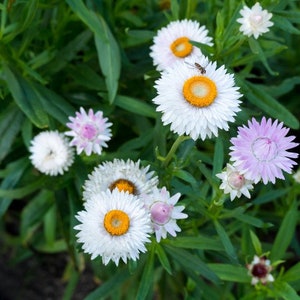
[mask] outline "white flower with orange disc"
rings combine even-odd
[[[207,58],[202,55],[198,57],[192,57],[184,61],[176,62],[172,67],[161,73],[161,78],[156,81],[155,87],[158,94],[152,101],[157,105],[156,110],[162,112],[162,121],[164,125],[170,124],[170,130],[180,135],[190,135],[193,140],[200,138],[203,140],[209,137],[218,136],[218,129],[229,130],[228,122],[233,122],[236,113],[240,111],[239,107],[241,94],[238,92],[239,88],[235,86],[234,76],[228,73],[224,66],[217,68],[216,62],[209,62]]]
[[[89,199],[92,195],[108,189],[112,191],[115,189],[135,195],[139,195],[142,193],[148,193],[158,184],[158,178],[155,176],[153,171],[148,172],[150,167],[149,165],[145,167],[140,166],[140,161],[135,162],[129,159],[126,161],[119,159],[115,159],[112,161],[104,162],[95,168],[93,172],[88,175],[88,180],[85,181],[83,188],[83,197],[85,200]]]
[[[176,61],[180,61],[189,56],[193,55],[197,55],[201,54],[201,50],[197,47],[192,45],[191,41],[193,41],[211,46],[212,38],[208,36],[208,30],[204,25],[200,26],[199,22],[185,19],[183,20],[173,21],[169,23],[166,27],[161,28],[157,33],[153,40],[154,44],[150,48],[151,50],[150,55],[153,59],[153,63],[159,71],[165,70],[167,68],[173,65]]]
[[[76,216],[80,223],[73,228],[79,231],[77,234],[78,242],[82,244],[83,251],[91,255],[91,259],[101,256],[104,264],[106,265],[112,260],[117,266],[121,258],[125,264],[128,259],[137,260],[140,252],[146,252],[145,243],[150,242],[149,235],[152,232],[149,214],[144,207],[144,203],[135,196],[124,192],[120,192],[116,190],[112,191],[107,190],[106,192],[101,192],[92,196],[84,205],[85,209],[79,212]]]

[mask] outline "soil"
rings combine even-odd
[[[17,264],[12,264],[9,253],[5,253],[0,256],[0,300],[58,300],[63,299],[64,290],[67,284],[63,279],[63,273],[67,262],[67,258],[66,254],[36,255]],[[93,275],[90,269],[88,267],[81,276],[71,300],[82,300],[92,291],[97,287],[96,283],[93,280]]]

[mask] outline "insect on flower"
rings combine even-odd
[[[195,68],[199,70],[202,75],[206,73],[206,71],[205,67],[204,67],[198,63],[196,62],[193,64],[186,61],[184,62],[192,68]]]

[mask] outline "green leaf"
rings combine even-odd
[[[161,264],[167,272],[171,275],[172,275],[172,272],[170,263],[166,254],[162,246],[158,243],[157,242],[155,250]]]
[[[251,230],[250,231],[250,235],[252,243],[257,255],[260,256],[262,255],[262,247],[260,242],[258,238],[255,233]]]
[[[274,72],[270,67],[268,63],[267,58],[265,54],[265,52],[261,47],[258,41],[255,39],[251,37],[248,40],[251,51],[258,56],[261,61],[269,73],[274,76],[274,75],[278,75],[278,72]]]
[[[66,0],[66,1],[72,9],[79,17],[90,29],[94,33],[95,43],[97,50],[99,63],[102,71],[105,77],[106,85],[108,90],[109,102],[113,103],[114,100],[117,93],[119,76],[120,76],[121,64],[120,52],[119,47],[107,24],[102,16],[98,15],[92,11],[88,10],[87,8],[81,0]]]
[[[223,168],[224,158],[224,150],[223,141],[221,138],[217,138],[216,140],[214,152],[213,165],[213,173],[214,175],[221,172],[222,168]]]
[[[34,87],[35,90],[38,95],[41,102],[45,111],[46,111],[54,118],[64,125],[69,121],[68,117],[71,116],[75,115],[75,110],[65,99],[58,95],[53,91],[39,84],[35,84]]]
[[[23,113],[20,111],[18,107],[14,105],[10,105],[7,109],[2,112],[0,116],[0,137],[1,135],[0,144],[0,162],[2,161],[11,150],[11,148],[16,136],[19,132],[21,128],[24,117]]]
[[[222,244],[218,240],[200,235],[198,235],[194,237],[177,237],[176,239],[172,240],[167,240],[163,242],[174,247],[176,247],[188,249],[211,250],[220,251],[224,251],[224,248]]]
[[[251,278],[248,274],[248,270],[244,267],[228,264],[217,264],[211,263],[207,265],[209,266],[208,267],[216,273],[220,278],[221,279],[225,281],[238,282],[245,283],[249,283],[251,282]]]
[[[298,217],[298,213],[296,204],[296,200],[291,207],[287,212],[282,222],[278,232],[275,239],[272,249],[271,248],[270,260],[273,261],[284,259],[285,254],[288,247],[289,246],[294,235]]]
[[[22,211],[21,216],[21,224],[20,229],[21,233],[21,237],[23,241],[28,238],[28,235],[31,228],[42,223],[45,215],[50,208],[54,204],[53,197],[53,193],[45,190],[41,190],[35,197],[30,200],[30,201]]]
[[[123,269],[123,270],[116,272],[115,275],[111,276],[110,279],[103,283],[100,287],[96,289],[87,296],[84,300],[91,300],[108,299],[107,297],[117,289],[118,289],[121,284],[129,277],[129,274],[127,269]]]
[[[219,279],[217,275],[198,257],[189,253],[189,252],[182,249],[179,249],[166,245],[166,249],[170,256],[172,256],[176,261],[178,263],[184,267],[189,269],[193,271],[194,272],[199,272],[202,276],[211,281],[215,283],[219,283]]]
[[[300,76],[294,76],[296,77],[287,78],[284,80],[278,85],[264,86],[264,89],[270,94],[274,97],[279,97],[286,94],[291,91],[295,88],[295,86],[300,84]]]
[[[261,86],[252,84],[252,83],[243,81],[237,77],[238,85],[243,88],[243,92],[246,96],[249,101],[272,117],[279,120],[283,122],[288,126],[294,129],[299,129],[299,121],[294,115],[275,99],[264,91],[264,90]]]
[[[293,282],[299,280],[300,280],[300,262],[299,262],[290,268],[283,274],[282,279],[283,280],[289,282]]]
[[[275,194],[274,191],[266,191],[254,199],[254,201],[252,201],[253,204],[258,205],[270,202],[275,200],[289,193],[291,189],[292,188],[287,188],[283,189],[277,189]]]
[[[45,215],[44,220],[44,231],[45,241],[49,246],[53,246],[55,242],[56,226],[57,225],[56,218],[56,207],[53,205],[47,212]]]
[[[276,295],[280,296],[285,300],[300,300],[300,296],[297,293],[288,283],[284,282],[275,282],[274,286],[275,286]]]
[[[155,111],[154,107],[146,103],[141,100],[126,96],[117,95],[115,100],[115,104],[120,107],[127,111],[140,115],[152,118],[156,118],[157,117],[157,113]]]
[[[228,235],[222,225],[216,220],[215,219],[214,223],[216,230],[222,243],[229,258],[234,264],[238,263],[237,256],[234,248],[232,244]]]
[[[265,227],[266,224],[260,219],[246,214],[238,214],[240,215],[236,215],[235,218],[243,222],[251,225],[257,227],[261,228]]]
[[[272,18],[277,27],[281,28],[285,33],[298,34],[300,34],[300,30],[298,29],[294,26],[292,24],[286,17],[283,17],[278,15],[274,15],[273,18]]]
[[[136,299],[146,299],[147,296],[149,291],[152,290],[153,281],[154,273],[154,252],[155,254],[154,248],[150,249],[150,255],[147,256],[147,260],[144,268],[140,283],[139,284],[139,288],[136,297]]]
[[[20,108],[35,125],[40,128],[44,128],[49,127],[49,122],[48,117],[46,113],[43,108],[39,97],[31,86],[29,82],[28,82],[16,72],[15,73],[6,65],[4,65],[3,68],[5,74],[6,80],[7,85],[16,103]]]

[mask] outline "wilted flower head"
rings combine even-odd
[[[234,167],[230,164],[228,162],[224,171],[218,174],[215,175],[222,180],[222,182],[219,189],[223,189],[225,194],[231,193],[230,194],[230,198],[232,202],[236,196],[237,197],[240,198],[242,194],[248,198],[252,197],[251,196],[249,192],[249,190],[253,189],[252,181],[247,179],[245,179],[244,175],[240,174],[235,167]]]
[[[264,257],[259,257],[255,255],[253,260],[249,265],[248,263],[247,268],[249,271],[249,275],[252,276],[251,285],[255,285],[259,282],[263,283],[261,284],[265,284],[268,282],[274,282],[274,277],[269,273],[272,271],[272,267],[270,264],[270,260],[269,260]]]
[[[248,127],[244,126],[238,128],[238,136],[230,140],[233,146],[229,147],[232,151],[230,152],[231,160],[234,161],[233,165],[240,173],[244,175],[246,179],[253,180],[255,184],[262,179],[263,183],[266,184],[270,181],[274,184],[276,178],[284,179],[283,172],[291,173],[293,165],[298,164],[290,158],[297,158],[299,154],[292,152],[286,151],[297,146],[297,143],[292,142],[295,138],[295,136],[286,136],[290,128],[283,127],[283,123],[278,123],[278,119],[273,122],[273,124],[271,119],[266,120],[264,116],[259,124],[253,117],[252,121],[248,120]]]
[[[151,50],[150,55],[153,59],[153,64],[157,66],[157,70],[161,71],[173,65],[177,61],[182,61],[183,59],[192,55],[198,55],[202,53],[199,48],[192,45],[190,41],[193,41],[208,45],[212,45],[212,38],[207,36],[208,31],[204,25],[202,26],[196,21],[188,20],[172,21],[165,27],[159,30],[157,34],[154,38],[154,44],[150,48]]]
[[[76,146],[77,154],[80,154],[83,150],[88,156],[94,153],[101,154],[103,147],[107,147],[106,142],[111,139],[111,130],[109,127],[113,124],[109,122],[107,118],[103,118],[103,111],[98,111],[94,114],[94,110],[89,109],[88,114],[81,106],[80,112],[76,112],[76,117],[69,117],[71,122],[66,124],[71,130],[64,133],[68,136],[74,137],[73,138],[70,144],[72,146]]]
[[[242,96],[235,85],[234,76],[228,73],[224,66],[217,68],[216,62],[209,62],[205,56],[199,56],[190,58],[183,61],[176,62],[173,66],[161,74],[161,78],[157,80],[155,85],[158,95],[152,100],[157,106],[156,110],[162,112],[162,121],[164,125],[170,124],[170,130],[180,135],[190,135],[193,140],[200,138],[203,140],[213,135],[218,137],[218,129],[229,130],[228,122],[233,122],[235,114],[240,110],[239,105],[240,103],[239,98]]]
[[[253,35],[256,40],[260,35],[269,31],[269,27],[270,27],[274,24],[270,20],[272,16],[272,13],[270,13],[266,10],[263,10],[261,6],[257,1],[256,3],[251,9],[245,5],[241,10],[240,13],[243,16],[236,21],[241,24],[242,24],[240,27],[240,31],[245,35],[249,37]]]
[[[151,194],[146,195],[142,195],[142,200],[144,200],[146,208],[148,209],[151,215],[151,220],[154,232],[155,232],[157,242],[160,242],[161,238],[166,238],[168,233],[175,237],[177,232],[175,231],[180,232],[181,230],[175,221],[179,219],[184,219],[188,217],[187,214],[181,212],[184,210],[184,206],[175,206],[181,195],[179,192],[171,197],[169,193],[164,186],[162,189],[154,188]]]
[[[41,172],[47,175],[54,176],[61,174],[61,175],[72,165],[74,158],[74,154],[73,150],[69,145],[69,141],[65,138],[63,134],[56,131],[44,131],[35,136],[31,142],[29,150],[31,152],[30,159],[35,168],[36,168]]]
[[[135,260],[139,258],[139,252],[146,252],[145,243],[150,242],[149,235],[151,232],[150,217],[143,204],[136,196],[124,192],[120,192],[116,190],[112,191],[107,190],[94,195],[84,203],[85,209],[79,212],[76,216],[80,224],[74,227],[78,232],[76,236],[78,237],[78,242],[83,244],[82,247],[86,253],[90,253],[92,259],[101,256],[104,264],[107,265],[111,259],[118,266],[119,260],[122,259],[124,263],[127,263],[127,259]]]

